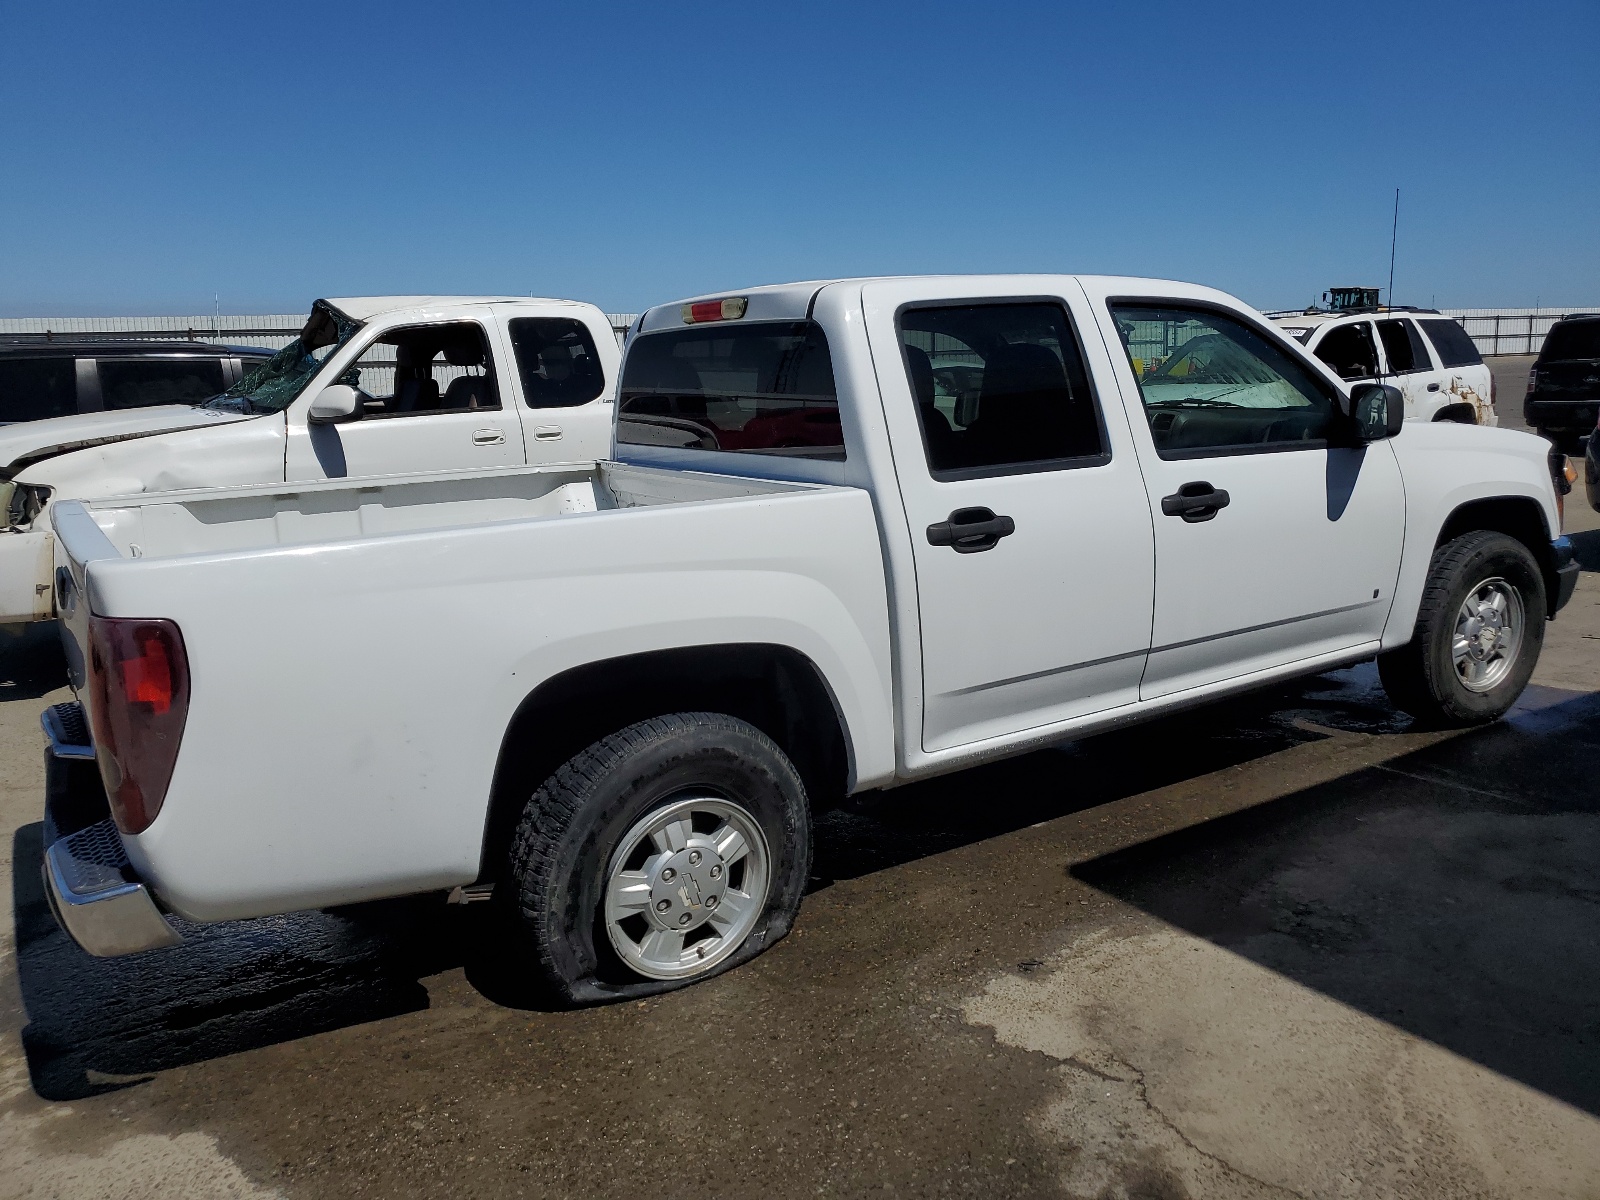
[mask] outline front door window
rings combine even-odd
[[[1377,356],[1370,323],[1364,321],[1336,327],[1327,333],[1315,349],[1315,354],[1345,381],[1372,379],[1378,375]]]

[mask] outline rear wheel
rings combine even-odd
[[[1542,645],[1546,608],[1543,576],[1526,546],[1503,534],[1476,530],[1439,547],[1434,553],[1412,642],[1378,657],[1380,677],[1391,701],[1426,725],[1466,726],[1495,720],[1510,708],[1531,678]]]
[[[780,748],[754,726],[721,713],[684,713],[645,720],[596,742],[558,769],[530,797],[511,843],[510,865],[517,915],[530,936],[541,973],[572,1003],[588,1003],[651,994],[709,977],[753,957],[788,932],[798,908],[810,866],[809,810],[802,780]]]

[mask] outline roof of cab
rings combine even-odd
[[[1267,314],[1274,323],[1282,327],[1311,328],[1340,321],[1353,320],[1368,320],[1409,316],[1420,318],[1436,318],[1442,316],[1438,310],[1403,306],[1386,306],[1342,311],[1292,312],[1278,312]]]
[[[488,304],[570,305],[576,307],[579,302],[563,299],[520,296],[497,296],[398,295],[392,296],[332,297],[323,301],[356,321],[367,321],[377,316],[401,310],[420,309],[435,309]]]
[[[740,289],[729,289],[651,307],[639,318],[636,329],[640,332],[682,327],[681,307],[696,302],[735,297],[748,299],[744,321],[804,319],[810,313],[813,300],[824,288],[841,284],[863,285],[877,282],[963,278],[975,280],[1058,278],[1113,283],[1138,292],[1157,284],[1160,290],[1177,288],[1192,289],[1196,286],[1175,281],[1132,277],[1079,275],[1059,273],[983,273],[963,275],[874,276],[805,281]]]

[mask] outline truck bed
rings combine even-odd
[[[587,664],[669,646],[780,644],[809,659],[827,681],[843,719],[883,754],[853,763],[860,778],[883,778],[894,770],[887,591],[872,500],[865,490],[603,463],[212,490],[58,503],[53,512],[63,628],[73,685],[90,708],[81,655],[94,616],[170,620],[179,628],[192,682],[187,721],[163,810],[146,832],[124,838],[133,867],[167,909],[199,921],[254,916],[468,884],[479,875],[486,815],[506,732],[519,708],[543,683]]]
[[[107,557],[106,546],[96,546],[95,528],[121,558],[162,558],[313,544],[497,522],[552,518],[626,508],[742,498],[807,490],[806,485],[599,462],[472,472],[450,472],[388,478],[185,491],[84,502],[64,509],[55,519],[60,536],[73,538],[88,558]]]

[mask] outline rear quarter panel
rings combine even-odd
[[[329,544],[187,558],[101,561],[90,565],[86,587],[96,613],[169,617],[181,628],[193,672],[190,713],[168,798],[152,828],[128,841],[131,860],[166,903],[185,917],[206,920],[251,916],[453,886],[476,877],[496,757],[514,711],[540,682],[573,666],[637,652],[710,643],[767,642],[794,647],[821,670],[845,721],[858,777],[893,771],[887,599],[870,498],[858,489],[829,489],[770,497],[616,510],[571,517],[486,524]]]

